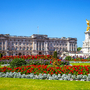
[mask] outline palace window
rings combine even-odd
[[[6,42],[3,42],[3,46],[5,43]]]
[[[0,46],[0,51],[2,49]]]
[[[16,44],[17,46],[17,41]]]
[[[72,50],[73,52],[73,47]]]
[[[41,49],[44,50],[44,48]]]
[[[21,45],[21,42],[19,42],[19,45]]]
[[[64,52],[64,47],[63,50]]]
[[[16,51],[18,49],[16,46]]]
[[[13,45],[14,45],[13,41],[12,44]]]
[[[30,47],[27,47],[27,51],[29,48]]]
[[[21,50],[21,47],[18,49]]]
[[[61,50],[63,48],[60,48],[60,52]]]
[[[30,47],[30,50],[32,50],[32,47]]]
[[[5,47],[3,47],[3,50],[5,50]]]
[[[22,49],[25,50],[25,47]]]
[[[10,45],[10,42],[8,42],[8,45]]]
[[[41,42],[40,41],[39,46],[41,46]]]
[[[14,50],[14,47],[12,47],[12,50]]]
[[[74,51],[77,51],[75,49],[74,47]]]
[[[49,45],[52,46],[52,43]]]

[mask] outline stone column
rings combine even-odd
[[[46,46],[44,41],[44,56],[45,54],[46,50]]]
[[[2,51],[3,49],[3,40],[2,42]]]
[[[77,52],[77,44],[75,44],[75,48]]]
[[[33,50],[35,50],[35,44],[33,40]]]
[[[71,43],[67,42],[67,50],[70,51],[70,44]]]
[[[48,54],[48,42],[46,42],[46,54]]]
[[[35,42],[35,50],[37,50],[37,42]]]
[[[46,46],[44,41],[44,51],[46,51]]]
[[[5,40],[5,50],[7,50],[7,40]]]
[[[7,40],[5,40],[5,47],[6,55],[8,55],[7,48]]]

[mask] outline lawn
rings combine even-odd
[[[90,63],[69,63],[72,65],[90,65]]]
[[[0,78],[0,90],[90,90],[90,82],[82,81],[66,81],[52,80],[40,80],[26,79],[12,78]]]
[[[0,64],[0,68],[4,67],[4,66],[1,66],[1,64]],[[10,67],[10,66],[7,66],[7,67]],[[3,65],[3,64],[2,64]]]

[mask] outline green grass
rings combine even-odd
[[[90,65],[90,63],[69,63],[72,65]]]
[[[1,64],[0,64],[0,68],[4,67],[4,66],[1,66]],[[10,67],[10,66],[7,66],[7,67]],[[3,65],[3,64],[2,64]]]
[[[4,67],[3,66],[2,67],[0,63],[0,68]]]
[[[66,81],[52,80],[40,80],[26,79],[12,78],[0,78],[0,90],[90,90],[90,82],[82,81]]]

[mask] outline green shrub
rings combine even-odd
[[[54,66],[52,65],[48,65],[47,68],[52,67]]]
[[[13,59],[10,64],[10,65],[13,69],[13,67],[18,67],[24,65],[26,65],[27,64],[25,60],[21,58],[15,58],[17,59]]]
[[[65,60],[71,60],[72,59],[71,56],[66,56]]]
[[[0,59],[1,57],[1,52],[0,54]]]
[[[52,57],[57,58],[57,51],[54,51],[54,56]]]

